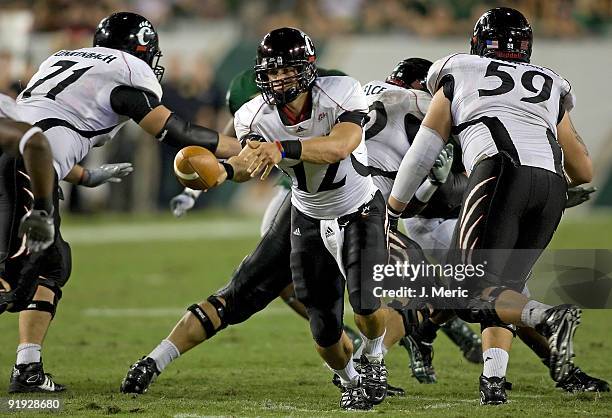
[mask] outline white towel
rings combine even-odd
[[[343,263],[342,255],[344,238],[344,229],[339,226],[337,219],[333,219],[329,220],[320,220],[320,231],[321,237],[326,248],[335,259],[341,273],[346,280],[346,275]]]

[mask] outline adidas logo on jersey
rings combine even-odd
[[[301,236],[301,233],[299,227],[297,228],[293,231],[293,235],[300,236]]]
[[[335,234],[331,227],[327,227],[327,228],[325,232],[325,237],[328,238],[331,236],[335,235]]]
[[[296,133],[298,133],[306,131],[306,129],[301,126],[298,126],[296,130]]]

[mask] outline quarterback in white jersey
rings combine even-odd
[[[591,181],[592,165],[585,147],[573,128],[568,113],[574,105],[568,82],[547,69],[529,64],[532,44],[532,30],[524,16],[514,9],[496,8],[485,13],[475,25],[470,56],[454,55],[435,62],[428,75],[427,85],[434,97],[413,144],[403,160],[389,200],[389,210],[394,217],[403,209],[418,187],[418,179],[426,175],[451,132],[459,136],[465,165],[470,173],[468,186],[455,232],[454,253],[450,255],[456,264],[483,265],[484,276],[464,282],[471,295],[457,304],[458,314],[466,320],[481,323],[484,330],[482,341],[490,347],[484,354],[492,360],[484,368],[480,381],[481,404],[506,403],[505,373],[512,336],[507,324],[533,328],[548,340],[550,351],[548,361],[551,377],[558,383],[573,371],[573,334],[580,321],[581,310],[571,304],[552,307],[528,298],[521,293],[533,265],[550,240],[560,220],[566,201],[567,185],[563,169],[573,185]]]
[[[264,37],[257,51],[256,80],[262,94],[241,107],[235,115],[235,130],[240,139],[249,140],[241,154],[250,165],[249,170],[252,176],[263,170],[263,179],[276,164],[292,178],[291,249],[291,271],[297,298],[306,306],[313,336],[320,354],[342,381],[341,407],[345,409],[368,409],[383,400],[386,394],[386,374],[382,353],[382,342],[385,330],[384,315],[378,298],[373,296],[372,263],[385,263],[387,258],[386,243],[386,224],[384,200],[374,185],[367,169],[367,155],[363,135],[363,125],[367,112],[367,105],[360,83],[349,77],[316,77],[316,57],[314,45],[308,35],[295,28],[281,28],[271,32]],[[342,332],[343,318],[343,300],[345,279],[358,327],[364,335],[364,352],[361,378],[354,368],[350,339]]]

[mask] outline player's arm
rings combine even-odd
[[[159,139],[160,141],[177,148],[193,145],[201,146],[208,149],[220,158],[228,158],[239,153],[241,148],[236,138],[231,137],[221,134],[214,130],[191,123],[182,119],[160,103],[156,95],[146,91],[126,86],[118,86],[111,93],[111,106],[115,112],[129,117],[139,124],[145,131]]]
[[[593,177],[593,168],[591,159],[587,147],[577,132],[567,111],[557,127],[558,135],[558,140],[563,150],[564,156],[564,168],[570,179],[570,187],[576,186],[585,183],[591,182]]]
[[[356,120],[342,119],[333,127],[328,136],[313,137],[302,141],[291,140],[285,141],[276,141],[272,143],[264,143],[253,141],[248,142],[240,155],[248,165],[247,171],[254,177],[263,169],[262,179],[266,178],[274,165],[279,163],[281,159],[286,158],[319,164],[332,164],[347,158],[357,147],[362,139],[362,124],[366,114],[362,112],[351,112]]]
[[[428,111],[416,135],[413,143],[402,160],[389,200],[389,214],[395,220],[400,216],[419,187],[423,178],[429,173],[450,135],[451,120],[450,101],[444,94],[441,88],[434,96]]]
[[[408,203],[401,217],[411,217],[416,215],[422,211],[427,205],[435,193],[442,187],[448,189],[454,187],[455,181],[455,176],[460,176],[465,177],[465,175],[451,172],[454,158],[454,146],[450,143],[444,147],[434,164],[428,175],[419,187],[412,198]]]
[[[22,154],[28,176],[29,175],[35,202],[39,201],[35,208],[47,210],[50,214],[52,211],[52,198],[55,176],[53,166],[53,159],[48,141],[42,133],[41,129],[22,122],[18,122],[8,119],[0,119],[0,145],[3,151],[13,155]]]
[[[48,142],[40,128],[34,127],[28,124],[7,119],[0,119],[0,146],[4,152],[15,155],[21,153],[23,157],[26,171],[29,176],[34,200],[32,209],[24,215],[20,222],[19,231],[19,236],[25,235],[26,239],[25,243],[27,248],[34,252],[42,251],[47,248],[54,242],[55,232],[53,217],[53,189],[55,182],[52,153]]]
[[[131,163],[126,162],[124,163],[120,163],[104,164],[97,168],[89,169],[77,164],[69,172],[64,178],[63,180],[73,184],[91,188],[96,187],[108,182],[115,183],[121,182],[122,178],[134,171]]]

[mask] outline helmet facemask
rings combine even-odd
[[[314,62],[310,62],[305,60],[293,60],[284,64],[281,57],[268,59],[264,57],[259,64],[255,65],[256,79],[256,83],[261,92],[266,103],[272,105],[282,105],[293,102],[300,94],[308,91],[316,76],[316,68]],[[284,77],[274,80],[270,80],[269,71],[282,69],[285,68],[294,68],[295,74],[290,76]]]

